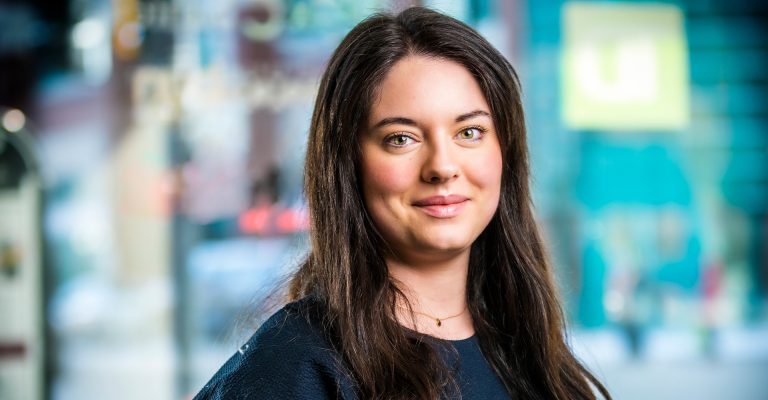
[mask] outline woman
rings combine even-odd
[[[424,8],[410,8],[397,15],[376,14],[353,28],[334,53],[322,79],[312,119],[305,168],[305,188],[311,214],[311,253],[292,279],[289,292],[293,302],[271,317],[198,394],[197,398],[262,398],[425,399],[448,398],[593,399],[592,386],[609,399],[604,387],[574,358],[564,341],[563,320],[546,256],[531,209],[525,127],[518,83],[513,67],[485,40],[462,22]]]

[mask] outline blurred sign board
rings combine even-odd
[[[562,72],[562,111],[566,125],[573,129],[638,130],[672,130],[686,127],[689,119],[689,81],[687,49],[682,11],[674,5],[617,3],[577,3],[567,3],[563,8],[562,21],[563,43]]]
[[[24,399],[37,400],[45,398],[45,364],[44,274],[42,262],[41,216],[40,211],[42,182],[38,173],[30,137],[24,127],[24,117],[21,111],[0,109],[0,399]]]

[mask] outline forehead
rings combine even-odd
[[[386,74],[373,101],[369,115],[369,126],[379,119],[395,116],[401,116],[424,122],[446,118],[452,119],[459,115],[475,110],[490,111],[484,95],[475,78],[463,65],[446,59],[416,55],[412,55],[399,60]]]

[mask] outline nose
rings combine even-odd
[[[428,153],[426,158],[422,167],[421,175],[424,182],[435,184],[443,183],[451,181],[459,176],[459,167],[456,155],[451,152],[450,145],[443,143],[438,143],[430,146],[426,149]]]

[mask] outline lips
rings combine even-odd
[[[413,203],[416,208],[433,217],[443,219],[448,218],[452,218],[460,214],[461,211],[469,200],[468,198],[460,195],[450,195],[446,196],[434,196],[418,200]]]

